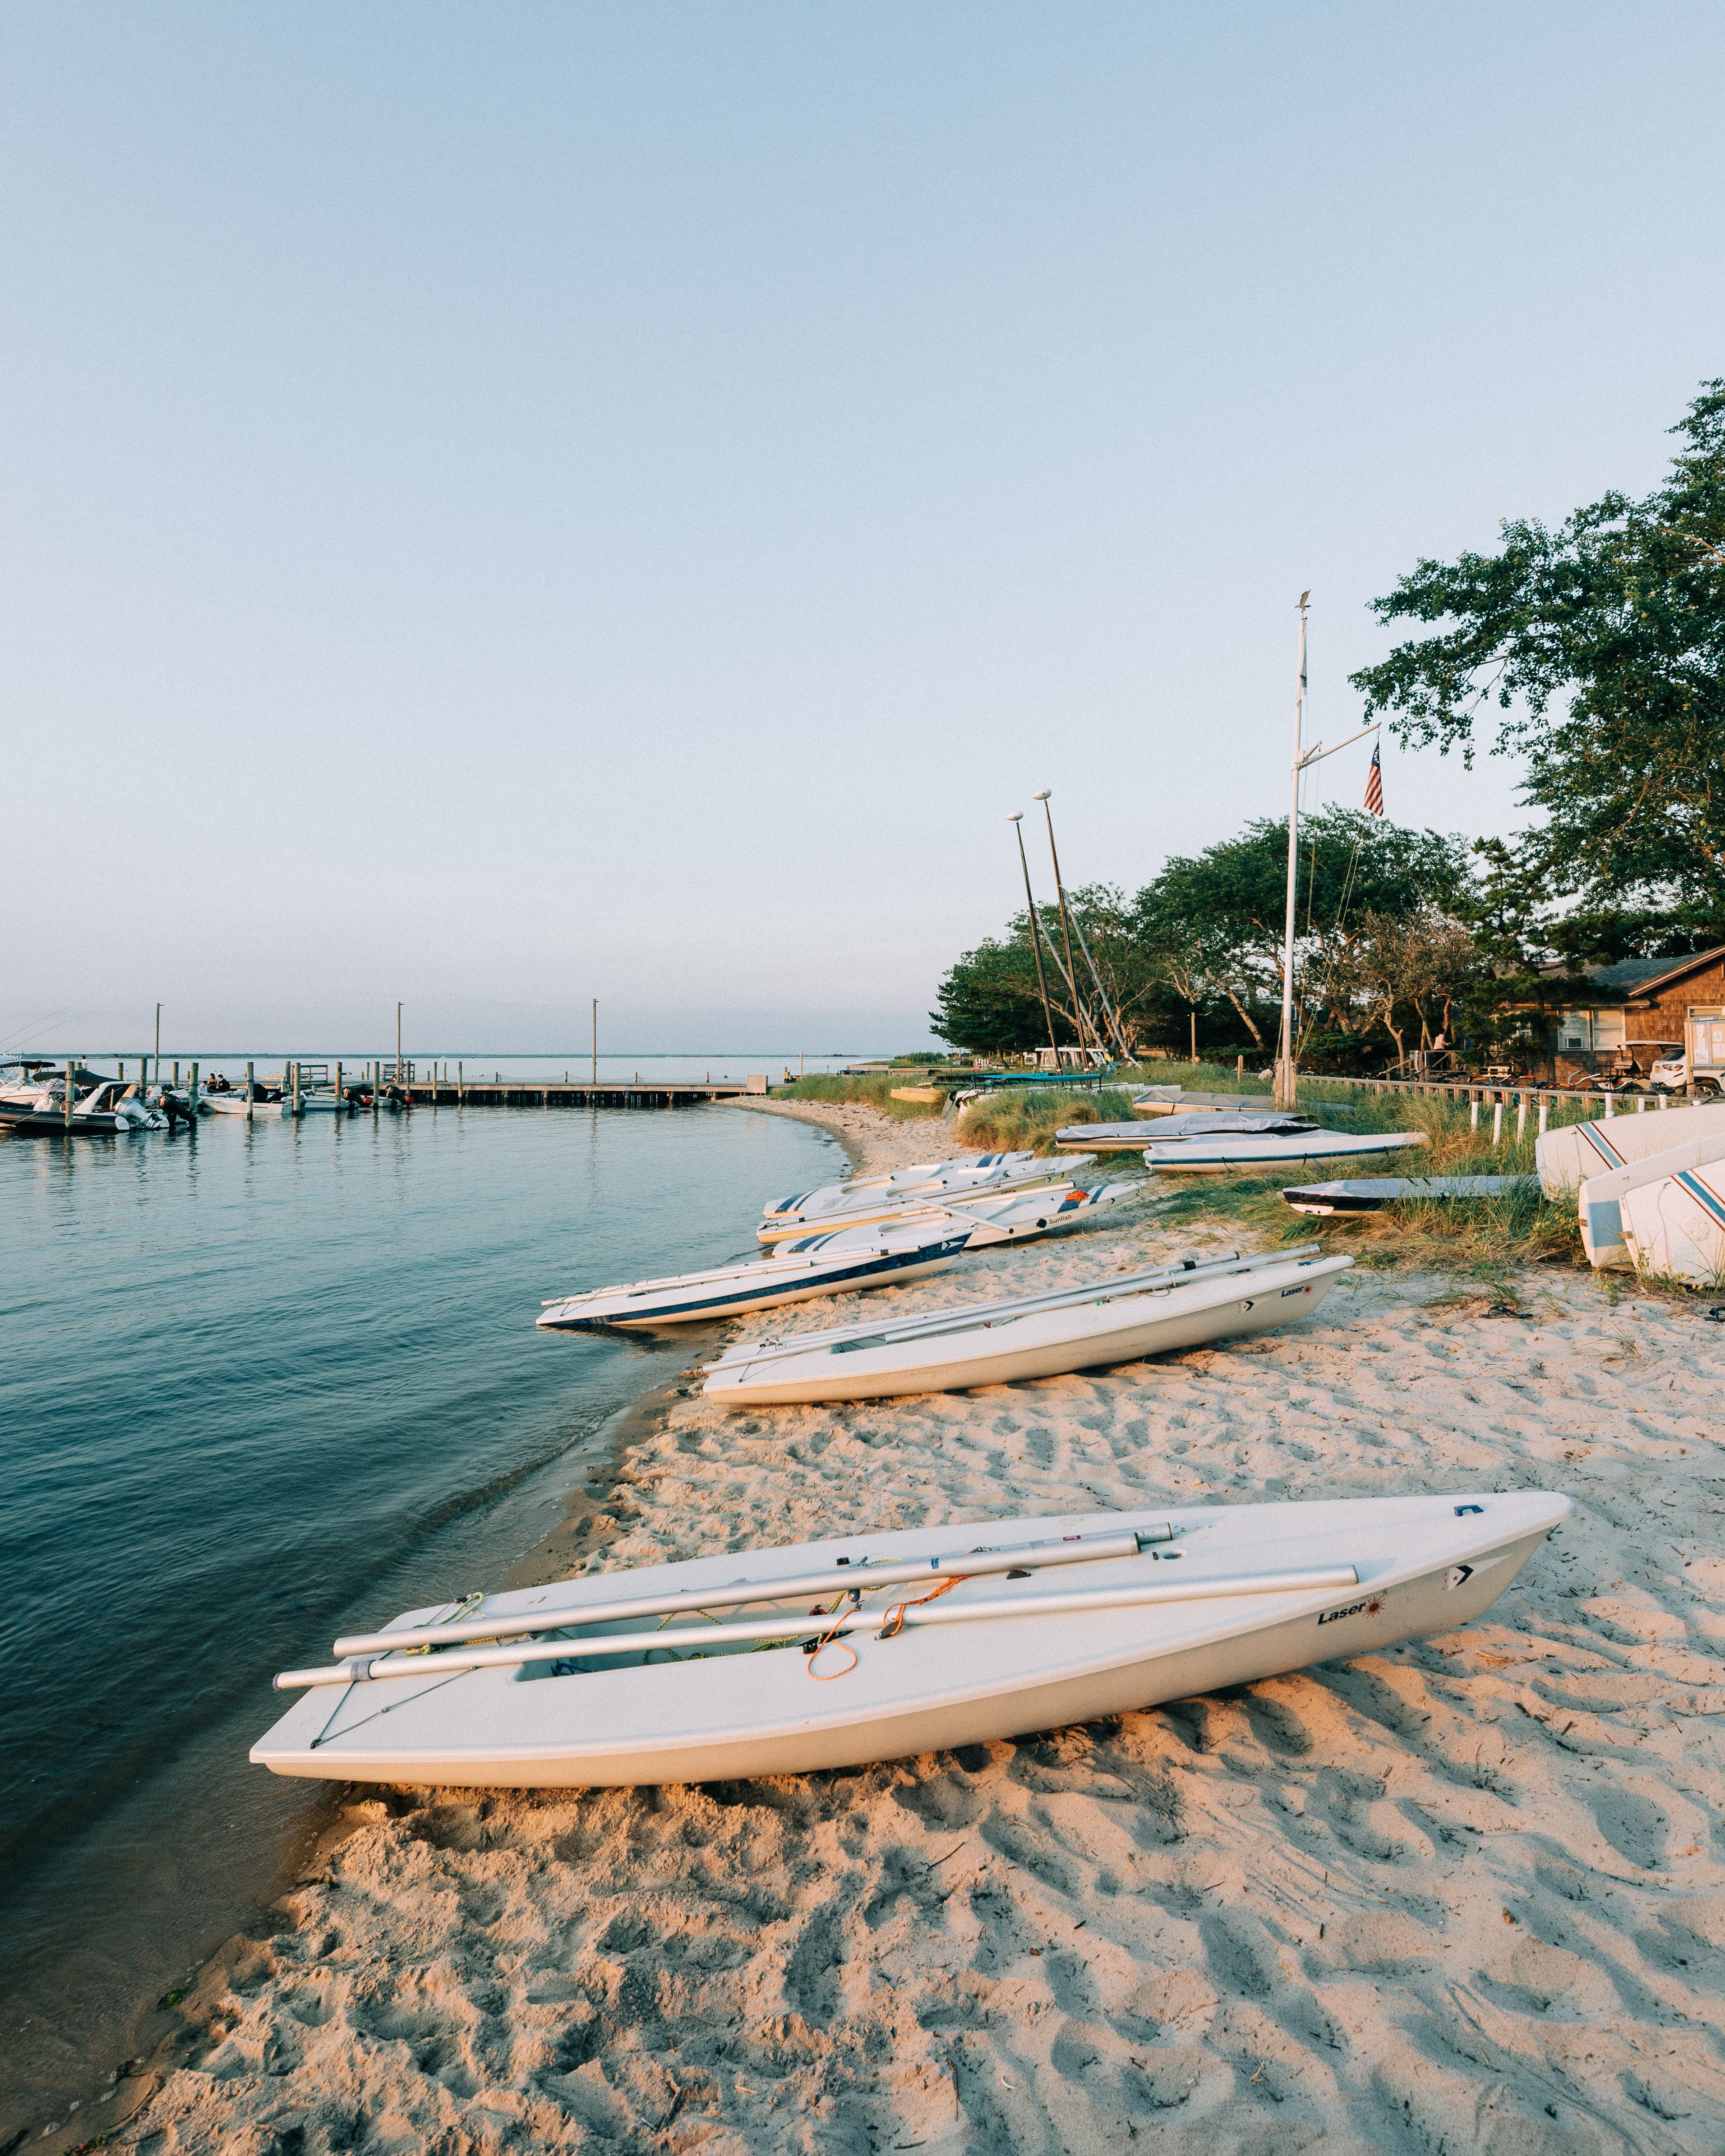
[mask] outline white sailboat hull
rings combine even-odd
[[[1143,1149],[1143,1160],[1155,1171],[1178,1173],[1242,1174],[1289,1169],[1297,1173],[1337,1161],[1355,1161],[1428,1145],[1425,1132],[1340,1133],[1320,1131],[1281,1137],[1223,1138],[1152,1145]]]
[[[819,1630],[803,1604],[784,1611],[787,1643],[768,1651],[720,1650],[667,1663],[583,1661],[578,1637],[563,1660],[439,1677],[433,1655],[408,1676],[305,1692],[250,1751],[252,1761],[281,1776],[460,1786],[585,1787],[698,1782],[819,1771],[999,1739],[1138,1709],[1454,1630],[1486,1610],[1571,1507],[1563,1496],[1528,1491],[1007,1520],[839,1540],[747,1556],[732,1553],[641,1572],[600,1575],[488,1599],[486,1615],[538,1617],[566,1629],[620,1587],[699,1590],[760,1577],[768,1609],[771,1582],[839,1558],[898,1558],[1171,1525],[1179,1562],[1158,1551],[1062,1569],[1060,1587],[1127,1594],[1164,1584],[1352,1566],[1359,1584],[965,1619],[963,1603],[1049,1594],[1045,1572],[1022,1584],[971,1578],[934,1605],[952,1621],[910,1622],[893,1638],[861,1631],[823,1651],[821,1677],[854,1652],[855,1666],[819,1682],[797,1642]],[[435,1610],[408,1613],[392,1630],[436,1617]]]
[[[1709,1289],[1725,1286],[1725,1161],[1717,1158],[1706,1164],[1683,1168],[1625,1192],[1621,1199],[1621,1236],[1641,1275],[1678,1278]]]
[[[1311,1314],[1353,1260],[1345,1256],[1276,1264],[1108,1300],[967,1320],[963,1310],[937,1314],[944,1328],[928,1335],[904,1327],[906,1337],[813,1341],[799,1353],[794,1337],[741,1343],[711,1368],[704,1393],[727,1408],[875,1399],[1010,1383],[1117,1364],[1279,1327]]]
[[[1614,1115],[1548,1131],[1537,1140],[1535,1161],[1546,1197],[1554,1199],[1594,1177],[1697,1138],[1725,1133],[1725,1101],[1625,1115]]]
[[[1644,1156],[1589,1177],[1582,1183],[1577,1197],[1584,1246],[1592,1265],[1603,1269],[1630,1269],[1635,1260],[1625,1235],[1624,1208],[1631,1193],[1725,1158],[1725,1128]]]
[[[1038,1159],[1028,1154],[985,1157],[977,1168],[958,1163],[937,1164],[942,1172],[921,1181],[850,1192],[850,1185],[783,1200],[764,1216],[756,1233],[763,1245],[838,1229],[897,1222],[948,1201],[959,1204],[977,1198],[1021,1192],[1067,1180],[1076,1168],[1087,1163],[1090,1155]]]
[[[948,1221],[944,1227],[931,1224],[917,1234],[888,1237],[861,1232],[809,1238],[808,1249],[797,1248],[748,1264],[593,1291],[546,1304],[536,1322],[541,1328],[558,1331],[649,1327],[675,1323],[709,1322],[844,1292],[901,1284],[931,1275],[952,1264],[967,1247],[970,1232],[961,1224]]]

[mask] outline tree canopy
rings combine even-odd
[[[1183,1046],[1194,1012],[1209,1044],[1271,1052],[1279,998],[1286,870],[1286,824],[1265,819],[1193,857],[1176,857],[1132,898],[1105,884],[1069,893],[1081,999],[1098,1007],[1098,981],[1127,1039],[1135,1044]],[[1425,947],[1440,932],[1431,925],[1468,908],[1470,887],[1466,849],[1461,840],[1332,806],[1301,824],[1296,978],[1308,1028],[1326,1014],[1343,1034],[1358,1029],[1355,1013],[1368,971],[1380,1005],[1386,977],[1424,983],[1406,999],[1417,1005],[1431,985],[1404,952],[1390,965],[1391,924],[1421,921]],[[960,958],[943,980],[932,1022],[942,1039],[973,1050],[1011,1052],[1047,1045],[1048,1032],[1038,994],[1029,914],[1019,913],[1002,938],[990,938]],[[1079,1040],[1077,1015],[1062,964],[1063,939],[1055,908],[1043,909],[1045,972],[1060,1044]],[[1368,943],[1376,969],[1365,968]]]
[[[1380,620],[1446,624],[1440,631],[1399,645],[1384,661],[1352,676],[1371,711],[1385,713],[1400,739],[1473,756],[1480,715],[1495,701],[1498,716],[1493,752],[1522,752],[1528,761],[1522,798],[1545,817],[1499,861],[1532,897],[1575,897],[1605,926],[1638,916],[1643,939],[1687,927],[1701,938],[1725,936],[1725,379],[1707,382],[1673,432],[1683,439],[1666,481],[1640,501],[1611,491],[1552,529],[1532,518],[1505,521],[1497,552],[1464,552],[1452,563],[1424,558],[1373,606]]]

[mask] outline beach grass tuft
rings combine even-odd
[[[968,1106],[958,1121],[957,1134],[962,1142],[988,1152],[1029,1151],[1045,1156],[1055,1152],[1055,1133],[1064,1127],[1101,1122],[1129,1122],[1134,1121],[1129,1094],[1111,1088],[1080,1091],[1053,1083],[1047,1086],[1010,1087],[983,1096]]]
[[[892,1098],[893,1089],[921,1081],[924,1071],[898,1069],[865,1074],[811,1074],[771,1090],[772,1098],[867,1105],[898,1121],[937,1119],[945,1111],[945,1101],[904,1101]],[[957,1089],[973,1081],[968,1075],[947,1081],[934,1077],[930,1083]]]

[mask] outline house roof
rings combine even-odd
[[[1725,944],[1673,960],[1630,961],[1604,970],[1613,979],[1613,983],[1633,991],[1636,1001],[1725,958]],[[1637,966],[1648,969],[1638,975],[1632,975],[1628,969]]]
[[[1725,957],[1725,945],[1677,957],[1635,958],[1582,968],[1582,975],[1589,985],[1635,1002],[1641,1002],[1667,986]],[[1562,978],[1568,970],[1561,963],[1540,969],[1549,977]]]

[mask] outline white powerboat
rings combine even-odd
[[[272,1100],[264,1096],[262,1089],[254,1089],[254,1096],[249,1096],[244,1088],[222,1092],[212,1092],[200,1088],[198,1106],[202,1113],[244,1117],[250,1120],[280,1119],[290,1113],[288,1106],[280,1098]]]
[[[705,1394],[725,1407],[863,1399],[1009,1383],[1117,1364],[1277,1327],[1311,1314],[1353,1260],[1347,1256],[1323,1257],[1314,1245],[1250,1257],[1233,1254],[1202,1262],[1193,1260],[1035,1295],[809,1333],[759,1337],[738,1342],[708,1368]]]
[[[66,1116],[66,1074],[43,1065],[16,1065],[0,1070],[0,1126],[83,1135],[116,1135],[133,1131],[167,1128],[169,1118],[139,1096],[138,1086],[82,1069],[74,1070],[72,1114]]]
[[[250,1751],[251,1761],[281,1776],[443,1786],[580,1787],[711,1782],[819,1771],[992,1741],[1130,1712],[1452,1630],[1487,1609],[1572,1507],[1563,1495],[1522,1490],[1016,1518],[871,1534],[612,1573],[411,1610],[380,1631],[336,1640],[334,1664],[283,1672],[275,1686],[301,1694]]]
[[[829,1229],[901,1218],[908,1209],[1068,1181],[1075,1167],[1087,1164],[1087,1155],[1078,1160],[1043,1158],[1026,1151],[978,1156],[972,1159],[924,1163],[887,1174],[862,1178],[773,1201],[764,1207],[757,1238],[766,1244]]]
[[[781,1245],[768,1258],[704,1271],[593,1291],[545,1302],[536,1324],[549,1331],[585,1331],[710,1321],[839,1292],[895,1285],[926,1276],[956,1261],[973,1232],[963,1224],[937,1214],[914,1230],[855,1229],[804,1238]]]

